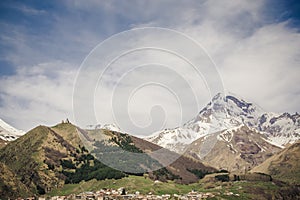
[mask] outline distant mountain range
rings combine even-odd
[[[228,130],[235,129],[241,126],[246,126],[250,129],[254,129],[260,133],[267,142],[282,148],[286,145],[294,142],[300,139],[300,116],[298,113],[292,114],[286,113],[280,114],[264,112],[260,107],[252,103],[247,102],[243,99],[228,95],[225,96],[219,92],[199,113],[197,116],[186,123],[181,127],[173,129],[166,129],[153,134],[145,139],[166,148],[179,153],[183,153],[193,141],[213,133],[222,132]]]
[[[264,112],[260,107],[254,104],[233,96],[225,96],[219,93],[200,111],[198,115],[180,127],[173,129],[167,129],[153,134],[145,139],[172,151],[198,159],[218,169],[225,169],[237,173],[244,173],[248,171],[276,153],[286,146],[294,143],[300,139],[300,115],[297,113],[293,114],[285,113],[281,114],[269,113]]]
[[[292,114],[287,113],[279,114],[265,112],[258,106],[236,97],[227,95],[218,94],[200,111],[197,116],[180,127],[160,131],[146,138],[139,138],[123,132],[117,126],[112,124],[89,126],[84,130],[67,121],[52,127],[38,126],[25,134],[0,120],[0,143],[5,141],[5,145],[0,145],[0,196],[5,198],[47,193],[68,183],[78,183],[83,180],[87,181],[93,179],[102,180],[114,178],[118,179],[130,175],[142,176],[146,172],[149,179],[164,181],[172,180],[178,183],[188,184],[196,182],[207,174],[211,173],[228,171],[232,174],[237,175],[256,172],[269,174],[279,180],[292,184],[300,184],[299,158],[300,154],[299,142],[300,136],[299,132],[300,120],[298,113]],[[119,168],[110,167],[117,164]]]

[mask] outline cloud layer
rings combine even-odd
[[[292,20],[283,16],[274,15],[275,5],[271,6],[269,1],[223,1],[219,0],[201,1],[129,1],[77,1],[69,0],[60,8],[55,0],[51,5],[14,3],[1,5],[1,9],[8,12],[0,18],[0,23],[3,28],[0,34],[1,71],[0,82],[0,117],[19,128],[27,130],[39,124],[52,125],[67,117],[74,121],[73,92],[79,68],[84,59],[96,45],[113,35],[134,28],[152,26],[173,29],[191,37],[203,47],[201,51],[192,45],[187,45],[185,40],[165,38],[155,32],[126,39],[131,43],[121,41],[105,48],[107,56],[115,52],[123,45],[128,44],[128,49],[147,43],[168,43],[169,47],[176,46],[178,51],[187,52],[196,60],[209,63],[209,57],[200,57],[207,52],[221,77],[225,91],[233,92],[259,105],[268,111],[279,112],[295,112],[300,110],[299,103],[300,98],[299,79],[300,70],[299,66],[300,38],[299,30],[292,26]],[[126,102],[131,118],[136,124],[128,127],[122,127],[128,130],[137,131],[136,125],[145,126],[154,123],[154,128],[174,127],[193,117],[210,99],[212,94],[206,83],[215,79],[214,77],[198,78],[193,71],[191,66],[178,57],[155,50],[144,50],[126,55],[110,66],[110,70],[104,74],[105,84],[100,87],[95,85],[93,106],[85,94],[80,97],[80,103],[87,102],[88,106],[95,108],[94,113],[84,113],[85,107],[81,107],[84,120],[79,122],[80,126],[97,123],[116,123],[110,104],[113,90],[118,83],[116,106]],[[166,88],[153,84],[132,92],[143,84],[152,81],[171,85]],[[144,64],[149,66],[126,74],[125,79],[119,79],[130,69]],[[103,71],[105,66],[99,65],[88,72],[98,74]],[[169,89],[176,88],[177,96],[184,97],[179,103]],[[118,117],[125,122],[129,117],[119,112]],[[203,75],[211,73],[213,69],[207,71],[201,67]],[[9,13],[16,13],[16,19],[9,17]],[[165,120],[166,124],[161,127],[160,120]],[[23,23],[15,20],[24,17]],[[133,94],[132,98],[128,99],[129,92]],[[188,87],[180,77],[189,83]],[[98,57],[90,62],[97,62]]]

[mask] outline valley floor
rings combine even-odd
[[[300,199],[300,189],[299,187],[287,185],[283,183],[268,181],[270,182],[246,181],[224,182],[201,182],[187,185],[177,184],[171,181],[165,183],[151,180],[143,177],[130,176],[125,178],[117,180],[107,180],[99,181],[93,180],[86,182],[82,182],[78,184],[67,184],[62,188],[53,191],[46,197],[52,200],[65,199],[91,199],[170,199]],[[118,194],[118,189],[125,187],[127,195],[123,196]]]

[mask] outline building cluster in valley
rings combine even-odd
[[[119,188],[118,190],[110,189],[102,189],[98,191],[94,192],[84,192],[77,194],[73,194],[65,196],[40,197],[31,197],[23,199],[21,198],[15,199],[18,200],[125,200],[129,199],[133,200],[137,199],[138,200],[167,200],[171,199],[184,200],[196,200],[211,198],[221,195],[221,193],[217,192],[202,192],[192,191],[186,194],[181,195],[177,194],[170,194],[156,195],[151,193],[151,192],[145,195],[146,194],[141,194],[137,191],[133,194],[129,194],[125,192],[125,188]],[[229,196],[234,196],[238,197],[239,195],[240,194],[235,194],[231,192],[227,192],[223,194]]]

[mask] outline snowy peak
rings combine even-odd
[[[269,113],[265,113],[260,117],[259,122],[257,125],[257,129],[265,133],[273,143],[276,143],[277,145],[284,146],[285,144],[292,143],[300,139],[300,115],[297,113],[293,114],[285,113],[281,114]]]
[[[117,132],[123,133],[123,131],[115,124],[106,124],[100,128],[103,129],[104,129]]]
[[[251,114],[251,113],[255,113],[257,110],[257,109],[252,103],[248,103],[243,100],[240,100],[232,96],[226,96],[226,100],[227,102],[230,101],[234,102],[243,112]]]
[[[284,120],[293,121],[291,122],[298,124],[299,126],[300,122],[300,115],[297,113],[296,113],[292,115],[288,113],[284,113],[278,116],[274,116],[274,117],[270,119],[270,123],[273,124],[277,121]]]
[[[259,106],[232,95],[228,95],[226,96],[221,93],[217,93],[212,99],[199,113],[196,117],[187,122],[181,127],[174,129],[168,129],[155,133],[151,137],[145,138],[149,141],[155,143],[178,153],[183,153],[191,142],[207,135],[210,135],[221,131],[232,130],[236,129],[237,127],[246,126],[261,133],[266,136],[269,142],[278,146],[284,146],[289,143],[293,143],[300,139],[300,116],[298,113],[292,114],[286,113],[280,114],[264,112]]]
[[[21,130],[19,130],[13,127],[1,119],[0,120],[0,139],[4,140],[5,141],[12,141],[16,139],[25,134],[25,132]]]
[[[167,148],[178,153],[182,153],[188,145],[198,138],[214,133],[225,130],[234,128],[245,124],[250,126],[256,124],[258,119],[262,112],[259,107],[245,101],[232,96],[225,96],[221,93],[219,93],[212,98],[212,99],[199,113],[196,117],[186,123],[181,127],[172,130],[168,129],[155,133],[151,136],[146,139],[149,141],[155,143],[165,148]]]
[[[207,106],[203,108],[195,118],[185,124],[184,127],[191,129],[197,132],[202,128],[200,127],[207,126],[203,123],[208,123],[210,128],[209,132],[213,132],[220,131],[226,129],[231,128],[245,124],[251,126],[257,123],[258,118],[260,117],[263,112],[259,107],[251,103],[246,102],[242,99],[239,99],[233,96],[225,96],[219,92],[217,95],[213,97],[211,102],[207,104]]]
[[[96,124],[98,125],[88,125],[87,128],[88,130],[99,129],[104,129],[117,132],[124,133],[124,131],[123,131],[115,124],[106,124],[102,126],[101,124]]]
[[[256,105],[252,104],[254,103],[249,103],[242,99],[234,96],[229,95],[225,96],[219,93],[212,99],[211,106],[213,111],[217,113],[222,112],[226,113],[228,117],[234,116],[238,116],[242,115],[243,116],[247,116],[250,118],[259,117],[263,111]]]

